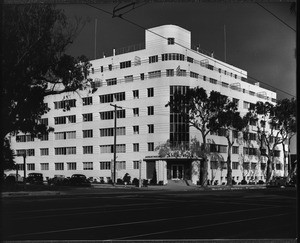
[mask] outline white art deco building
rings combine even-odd
[[[238,107],[242,115],[246,113],[250,105],[259,101],[276,103],[276,93],[261,87],[257,84],[253,85],[247,82],[247,72],[226,63],[222,62],[191,47],[191,33],[183,28],[173,25],[165,25],[150,29],[145,32],[145,46],[137,50],[121,54],[114,51],[113,55],[90,61],[92,65],[89,77],[93,79],[92,88],[76,92],[49,96],[45,98],[45,102],[51,110],[41,120],[56,130],[41,138],[33,138],[29,135],[19,134],[11,139],[12,146],[19,155],[26,149],[26,173],[35,172],[43,173],[44,178],[60,175],[84,174],[98,181],[102,179],[106,181],[112,177],[112,168],[114,137],[114,107],[110,104],[115,104],[122,108],[117,108],[117,178],[121,178],[128,172],[132,179],[140,176],[144,179],[151,179],[156,168],[157,179],[165,184],[173,180],[188,180],[194,183],[199,179],[197,161],[182,157],[159,158],[155,148],[169,140],[173,143],[189,142],[194,137],[201,141],[200,132],[180,121],[177,114],[170,114],[170,108],[165,106],[173,93],[177,90],[184,90],[198,86],[204,88],[208,93],[213,90],[217,91],[238,102]],[[232,152],[232,160],[233,176],[236,182],[240,182],[245,175],[246,180],[264,180],[265,161],[261,161],[256,155],[258,146],[256,142],[256,135],[254,130],[249,136],[253,141],[254,147],[248,148],[243,144],[235,143]],[[225,137],[209,134],[207,143],[214,143],[210,148],[220,156],[210,158],[208,179],[220,183],[226,181],[226,169],[221,161],[227,158],[227,141]],[[275,173],[283,174],[283,153],[279,148],[276,154],[276,164]],[[16,161],[22,171],[23,156],[16,156]]]

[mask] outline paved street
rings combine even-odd
[[[52,195],[21,197],[3,197],[3,212],[2,216],[3,222],[3,240],[112,240],[179,239],[296,239],[296,188],[285,188],[221,191],[203,191],[195,190],[185,191],[141,190],[135,189],[84,188],[67,191],[60,195]]]

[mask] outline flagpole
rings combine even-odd
[[[227,57],[226,56],[226,25],[224,25],[224,61],[226,62]]]
[[[94,59],[96,59],[96,55],[97,45],[97,17],[95,20],[95,36],[94,51]]]

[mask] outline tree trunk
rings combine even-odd
[[[269,154],[267,157],[267,165],[266,178],[266,182],[267,184],[270,180],[272,175],[273,166],[272,165],[272,161],[270,159]]]
[[[284,162],[283,160],[284,168],[284,175],[285,177],[289,176],[288,169],[288,163],[286,163],[287,156],[286,155],[285,145],[286,144],[282,143],[284,158]]]
[[[231,159],[231,152],[232,144],[229,139],[229,137],[227,137],[228,144],[227,159],[227,184],[228,186],[232,186],[232,174]]]
[[[199,162],[201,163],[200,170],[200,183],[202,187],[206,187],[207,186],[208,172],[208,161],[206,147],[206,136],[203,136],[203,134],[202,134],[203,140],[202,149],[204,156],[203,161]]]

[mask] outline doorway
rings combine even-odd
[[[184,175],[184,166],[182,165],[172,165],[172,180],[179,180],[183,179]]]

